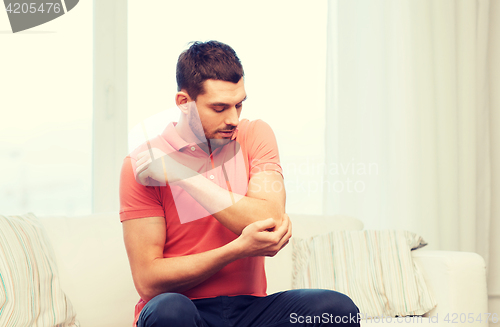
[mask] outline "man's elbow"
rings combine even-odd
[[[136,290],[143,301],[147,302],[156,296],[156,295],[153,290],[150,286],[149,284],[144,281],[138,280],[134,278],[134,282]]]
[[[143,284],[145,285],[140,285],[136,286],[136,289],[141,299],[147,302],[154,298],[156,296],[163,293],[170,292],[175,292],[175,290],[169,290],[171,289],[163,285],[162,289],[158,288],[153,285],[149,284]]]
[[[276,228],[279,228],[281,225],[283,220],[283,216],[285,213],[285,209],[283,205],[274,202],[270,202],[269,206],[268,207],[267,215],[260,220],[264,220],[269,218],[273,218],[276,224]]]
[[[152,291],[152,290],[145,287],[141,287],[141,288],[136,287],[136,289],[141,299],[146,302],[150,301],[153,297],[154,298],[157,294]]]
[[[134,284],[137,291],[142,300],[146,301],[146,302],[165,291],[165,290],[161,291],[159,285],[153,281],[151,273],[145,266],[140,273],[135,276],[133,275]]]
[[[241,221],[228,227],[232,231],[237,235],[241,235],[243,229],[249,225],[258,221],[262,221],[271,218],[275,221],[275,227],[276,229],[280,227],[283,221],[283,217],[285,213],[285,209],[284,206],[272,201],[262,199],[267,202],[260,204],[260,210],[254,210],[251,215],[247,216],[245,222]]]

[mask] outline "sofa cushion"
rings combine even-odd
[[[52,247],[37,217],[32,214],[27,214],[22,216],[0,216],[0,326],[6,327],[10,326],[21,327],[25,326],[48,327],[54,327],[79,326],[71,303],[61,288],[59,281],[58,272]]]
[[[411,232],[399,230],[365,230],[363,231],[342,231],[332,232],[305,239],[296,239],[292,240],[293,257],[293,288],[319,288],[335,290],[349,296],[359,308],[362,315],[371,317],[421,315],[436,307],[436,303],[424,280],[422,273],[412,259],[411,250],[420,248],[426,245],[421,237]]]

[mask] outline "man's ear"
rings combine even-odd
[[[176,99],[175,97],[176,103],[176,104],[179,108],[184,114],[188,114],[188,103],[192,101],[188,94],[185,90],[182,90],[176,94]]]

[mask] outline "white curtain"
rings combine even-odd
[[[429,244],[429,249],[454,250],[477,252],[485,259],[489,272],[490,295],[494,297],[500,293],[497,277],[500,273],[498,248],[491,248],[500,233],[500,225],[491,221],[500,214],[497,208],[494,214],[491,200],[499,197],[498,177],[494,179],[495,151],[493,129],[499,129],[498,114],[493,113],[493,106],[498,111],[498,98],[493,98],[491,70],[496,59],[492,58],[491,51],[499,46],[498,24],[492,21],[492,10],[498,13],[498,2],[494,5],[488,0],[418,0],[377,1],[365,0],[330,0],[329,4],[327,57],[326,164],[323,186],[323,210],[325,214],[345,214],[360,218],[368,229],[404,229],[420,233]],[[347,180],[351,181],[352,188],[339,189]],[[497,88],[499,76],[498,70],[494,81]],[[495,179],[497,193],[491,193]]]

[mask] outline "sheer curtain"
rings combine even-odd
[[[323,185],[323,208],[325,214],[347,214],[363,219],[366,228],[383,228],[405,229],[420,233],[429,244],[429,249],[471,251],[481,254],[488,265],[491,297],[499,294],[498,273],[498,248],[491,247],[500,231],[498,223],[493,223],[494,173],[494,150],[495,130],[500,127],[492,108],[498,109],[498,99],[490,96],[491,72],[493,65],[492,49],[498,49],[498,31],[494,30],[493,11],[498,13],[498,5],[486,0],[446,1],[372,1],[368,0],[346,1],[329,1],[327,50],[326,166]],[[353,188],[340,191],[334,184],[347,179],[351,180]],[[497,72],[494,82],[500,78]]]

